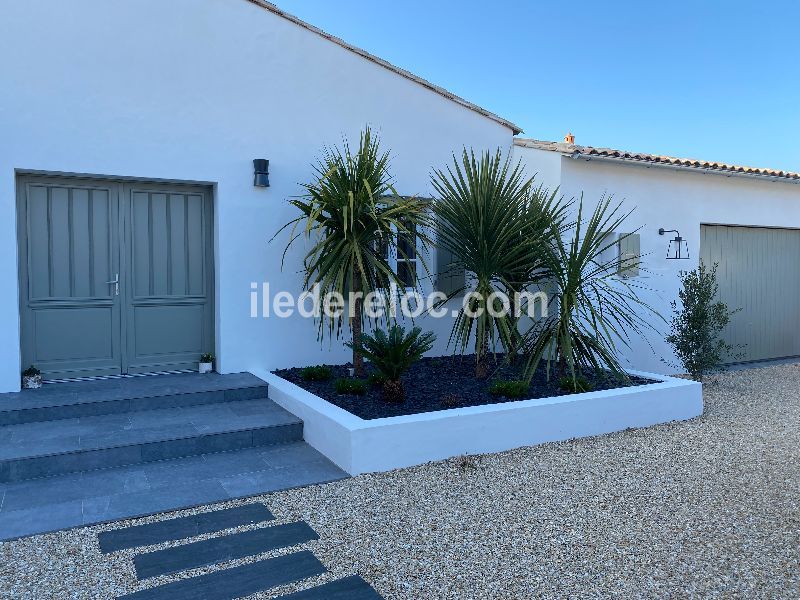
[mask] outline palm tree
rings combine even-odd
[[[631,333],[642,335],[645,328],[656,329],[649,317],[663,318],[638,297],[635,283],[615,276],[638,262],[639,257],[608,256],[619,241],[608,234],[620,230],[631,211],[623,214],[620,203],[613,207],[610,198],[602,198],[588,219],[584,221],[582,196],[578,205],[577,220],[569,226],[573,231],[569,239],[554,230],[546,257],[547,269],[554,292],[550,303],[557,308],[554,314],[535,322],[525,335],[528,358],[526,373],[531,380],[542,359],[546,361],[548,376],[554,362],[559,377],[568,377],[577,392],[581,371],[587,368],[596,371],[607,369],[620,378],[627,377],[617,358],[617,342],[627,345]]]
[[[475,152],[464,149],[461,161],[455,158],[446,171],[434,170],[432,184],[436,192],[434,207],[438,230],[437,244],[453,253],[459,266],[471,274],[474,284],[456,318],[449,339],[463,354],[473,338],[476,357],[475,376],[481,378],[488,376],[487,362],[490,344],[498,342],[508,351],[516,347],[517,323],[503,308],[497,293],[519,289],[529,283],[536,266],[541,263],[540,257],[545,239],[551,235],[553,215],[543,209],[556,203],[533,193],[532,178],[526,178],[519,163],[512,168],[509,159],[504,160],[499,150],[493,156],[487,151],[476,157]],[[466,291],[466,285],[448,295],[449,299]]]
[[[304,257],[304,290],[319,285],[320,294],[338,293],[351,300],[349,320],[353,339],[360,340],[363,323],[363,297],[371,293],[388,295],[393,283],[398,289],[403,287],[387,260],[390,252],[398,253],[398,237],[414,235],[423,247],[428,244],[425,229],[429,219],[426,201],[415,198],[401,197],[396,193],[389,170],[389,153],[381,150],[379,140],[368,127],[360,134],[358,149],[353,153],[346,139],[342,148],[325,149],[323,156],[315,166],[315,180],[304,185],[305,193],[289,202],[303,213],[280,229],[292,226],[292,231],[287,249],[301,236],[311,244]],[[327,317],[323,314],[319,323],[319,337],[341,333],[343,316]],[[363,355],[353,346],[353,363],[356,375],[364,376]],[[302,223],[302,232],[296,229]]]
[[[528,260],[516,264],[507,272],[502,274],[501,278],[507,285],[506,292],[510,300],[510,316],[514,321],[514,326],[510,328],[513,336],[511,347],[506,348],[509,361],[515,362],[524,339],[519,326],[522,314],[528,314],[527,300],[522,298],[520,306],[516,306],[515,293],[534,290],[541,291],[548,286],[551,276],[547,255],[544,248],[550,245],[551,236],[559,235],[569,227],[566,221],[566,214],[572,203],[566,202],[558,196],[560,190],[550,192],[542,184],[535,188],[531,188],[526,202],[520,215],[520,228],[517,234],[521,242],[528,240],[540,241],[538,245],[531,245]]]

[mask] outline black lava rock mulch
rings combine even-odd
[[[474,355],[423,358],[413,365],[402,378],[407,398],[401,403],[388,403],[382,399],[380,386],[370,386],[365,395],[339,394],[334,390],[334,380],[348,377],[348,365],[331,366],[332,376],[328,381],[305,381],[301,375],[302,368],[294,368],[275,371],[277,375],[363,419],[371,419],[443,410],[454,408],[508,402],[520,399],[491,395],[488,390],[493,382],[500,379],[520,379],[519,368],[505,364],[500,357],[490,368],[490,377],[483,380],[474,379]],[[526,399],[532,399],[566,395],[570,393],[559,388],[557,379],[552,373],[549,382],[543,365],[531,383]],[[606,372],[588,372],[583,376],[591,382],[594,391],[648,384],[654,381],[636,377],[627,382],[618,380]]]

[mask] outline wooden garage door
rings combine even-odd
[[[48,177],[25,177],[19,179],[20,292],[23,366],[35,364],[48,379],[149,372],[195,367],[200,353],[213,350],[213,277],[210,191],[202,187]]]
[[[712,225],[702,225],[701,230],[701,258],[705,264],[719,263],[718,276],[720,298],[732,309],[741,308],[740,312],[733,316],[725,337],[732,344],[745,346],[739,350],[744,354],[738,361],[751,361],[800,356],[800,230]]]

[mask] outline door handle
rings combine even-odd
[[[118,296],[119,294],[119,273],[115,273],[115,279],[111,281],[107,281],[106,284],[112,285],[112,283],[115,287],[115,290],[114,295]]]

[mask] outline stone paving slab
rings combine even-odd
[[[303,441],[272,447],[262,447],[152,463],[130,467],[103,470],[0,485],[0,541],[36,534],[177,510],[222,501],[343,479],[349,476]]]
[[[252,556],[320,538],[306,522],[294,522],[289,524],[276,525],[181,545],[157,551],[140,554],[134,557],[134,564],[137,576],[140,580]]]
[[[231,508],[203,513],[136,526],[100,532],[98,538],[101,552],[108,553],[136,547],[153,545],[220,531],[235,527],[272,520],[274,516],[264,504],[255,503]]]
[[[122,596],[118,600],[229,600],[246,596],[275,587],[322,574],[326,572],[326,568],[311,552],[303,551],[223,570],[200,576],[184,579]]]

